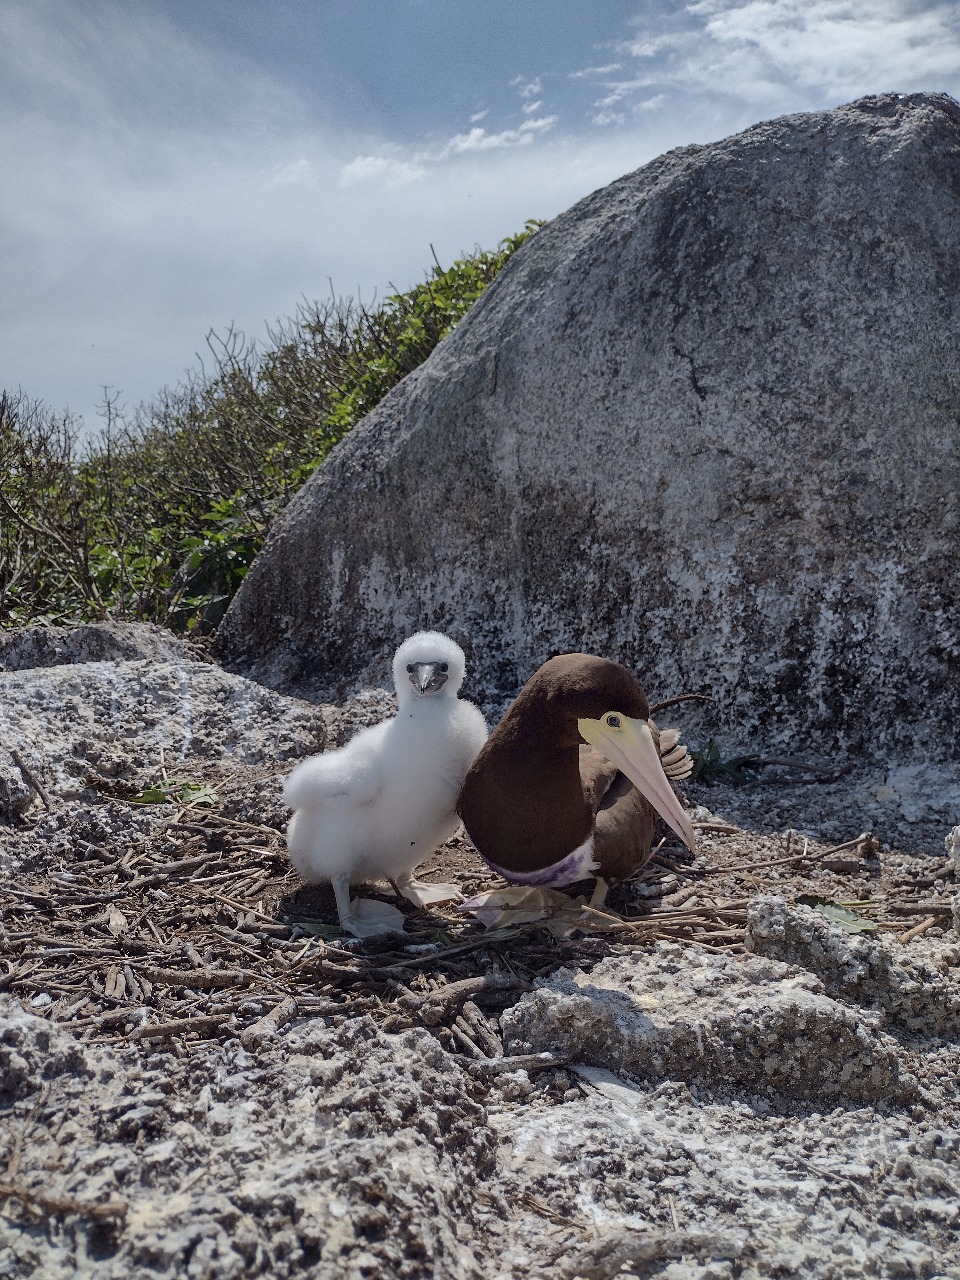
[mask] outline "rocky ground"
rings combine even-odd
[[[0,1277],[382,1277],[720,1280],[726,1277],[960,1277],[960,952],[953,903],[960,839],[949,856],[943,840],[960,819],[946,771],[856,768],[831,782],[797,780],[834,774],[763,763],[751,785],[691,783],[687,790],[701,845],[696,859],[668,842],[635,882],[616,888],[599,910],[573,903],[543,920],[507,913],[487,927],[455,910],[408,911],[406,933],[367,950],[339,936],[330,892],[300,886],[283,858],[280,780],[294,758],[336,743],[389,710],[389,697],[373,690],[341,708],[318,707],[271,693],[223,672],[160,632],[102,629],[8,640],[0,648],[0,900]],[[425,867],[475,894],[496,884],[457,838]]]

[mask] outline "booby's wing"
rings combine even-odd
[[[651,804],[626,776],[620,773],[609,788],[596,815],[594,830],[594,856],[605,879],[612,881],[628,879],[649,861],[652,855],[657,822],[657,813]]]
[[[287,805],[295,810],[329,805],[343,807],[367,804],[375,800],[383,785],[384,777],[382,759],[377,750],[356,750],[357,743],[355,739],[347,748],[309,758],[296,767],[284,784],[284,799]]]
[[[615,880],[628,878],[649,860],[658,817],[651,804],[625,775],[592,746],[580,746],[579,751],[579,765],[584,794],[595,815],[593,855],[606,879]]]
[[[610,788],[618,776],[622,776],[617,766],[609,761],[591,745],[582,744],[579,748],[579,769],[584,798],[595,815]]]
[[[593,855],[602,869],[604,877],[613,880],[628,878],[650,860],[658,816],[652,805],[622,772],[592,746],[581,746],[579,750],[579,767],[585,798],[595,814]],[[689,777],[693,764],[686,747],[679,740],[679,733],[672,729],[661,730],[651,721],[664,772],[673,784]]]

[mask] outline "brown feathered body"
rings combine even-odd
[[[478,852],[489,865],[513,882],[558,886],[595,873],[610,881],[628,878],[650,859],[657,823],[657,809],[620,767],[628,762],[613,749],[585,743],[580,727],[606,718],[647,727],[662,782],[658,795],[670,788],[664,772],[678,779],[689,774],[690,761],[675,732],[656,730],[645,694],[630,672],[615,662],[585,654],[565,654],[547,661],[529,680],[467,772],[457,809]]]

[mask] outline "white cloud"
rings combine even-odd
[[[542,92],[542,83],[540,78],[538,77],[530,81],[525,81],[523,77],[517,76],[510,82],[512,87],[516,87],[519,94],[522,98],[534,98]]]
[[[388,121],[361,134],[329,106],[324,110],[251,64],[190,44],[148,0],[0,0],[0,349],[5,383],[90,415],[103,384],[120,385],[128,402],[148,397],[193,366],[207,329],[234,322],[259,336],[265,321],[292,314],[301,298],[341,293],[410,286],[429,267],[431,243],[442,262],[513,233],[530,217],[552,217],[581,197],[674,146],[717,138],[780,111],[808,110],[887,89],[960,89],[960,6],[914,0],[700,0],[685,8],[667,0],[645,0],[643,22],[606,65],[599,47],[577,52],[577,60],[516,79],[507,93],[509,116],[478,110],[463,130],[439,117],[429,134],[403,138]]]
[[[622,64],[618,62],[602,66],[594,66],[585,68],[569,73],[568,78],[573,80],[607,76],[621,69]]]
[[[199,52],[142,4],[75,6],[35,1],[0,6],[0,235],[0,344],[3,382],[92,419],[103,385],[118,387],[132,404],[178,381],[191,366],[209,328],[235,322],[260,333],[265,321],[293,311],[304,290],[322,292],[337,258],[322,259],[317,233],[350,216],[332,198],[344,142],[304,127],[308,112],[294,93],[245,66]]]
[[[759,109],[829,105],[874,92],[943,89],[955,84],[960,72],[960,7],[952,4],[924,4],[909,0],[696,0],[685,9],[686,28],[654,32],[646,15],[644,30],[622,47],[634,60],[635,75],[610,86],[612,95],[619,92],[623,99],[663,86],[682,86],[686,92],[738,99]]]
[[[603,97],[597,100],[593,105],[602,109],[610,108],[622,102],[640,88],[645,87],[646,83],[645,79],[634,79],[622,82],[611,87],[611,91]]]
[[[503,130],[497,133],[489,133],[481,127],[475,127],[465,134],[454,135],[435,157],[439,162],[450,156],[466,152],[487,151],[530,144],[536,135],[550,130],[560,117],[553,115],[524,120],[517,128]]]
[[[294,313],[301,299],[339,293],[382,294],[391,283],[403,289],[424,277],[432,244],[443,262],[514,233],[529,217],[554,214],[584,192],[596,159],[585,155],[572,165],[532,153],[559,123],[556,115],[534,115],[506,129],[486,129],[476,120],[468,130],[434,144],[403,145],[387,136],[354,137],[342,124],[318,125],[307,103],[253,69],[194,49],[137,0],[90,0],[89,9],[32,0],[19,6],[0,3],[0,159],[0,345],[3,383],[84,415],[92,426],[104,384],[119,389],[128,405],[151,397],[195,368],[207,331],[235,323],[250,335],[264,337],[266,323]],[[100,39],[106,29],[118,32],[114,44]]]
[[[799,85],[840,96],[860,94],[866,87],[897,89],[935,86],[941,76],[960,71],[960,9],[945,4],[922,10],[904,0],[751,0],[733,4],[726,0],[703,0],[690,6],[690,12],[705,19],[704,33],[728,69],[741,64],[750,76],[755,66],[750,56],[757,58],[763,78],[789,79]]]
[[[302,157],[295,161],[275,169],[268,181],[268,185],[273,187],[292,186],[308,187],[315,185],[316,175],[313,167],[309,160]]]
[[[640,58],[654,58],[662,53],[680,46],[683,42],[680,38],[670,35],[662,35],[656,38],[642,38],[633,41],[624,46],[625,50],[634,56]],[[688,7],[687,12],[693,12],[692,7]]]
[[[339,186],[346,187],[372,182],[387,188],[394,188],[418,181],[425,176],[426,170],[418,163],[382,155],[360,155],[340,169]]]

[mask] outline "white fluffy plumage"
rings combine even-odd
[[[487,738],[487,728],[481,712],[471,703],[457,696],[465,674],[465,657],[458,644],[439,632],[419,632],[404,642],[395,653],[393,671],[398,703],[397,717],[360,731],[345,747],[306,759],[293,770],[284,787],[285,802],[295,811],[287,828],[287,847],[292,864],[307,882],[332,881],[343,928],[361,935],[396,927],[401,917],[365,922],[358,907],[349,900],[349,884],[371,879],[390,878],[414,901],[443,900],[412,880],[413,869],[455,832],[458,822],[456,803],[466,772]]]

